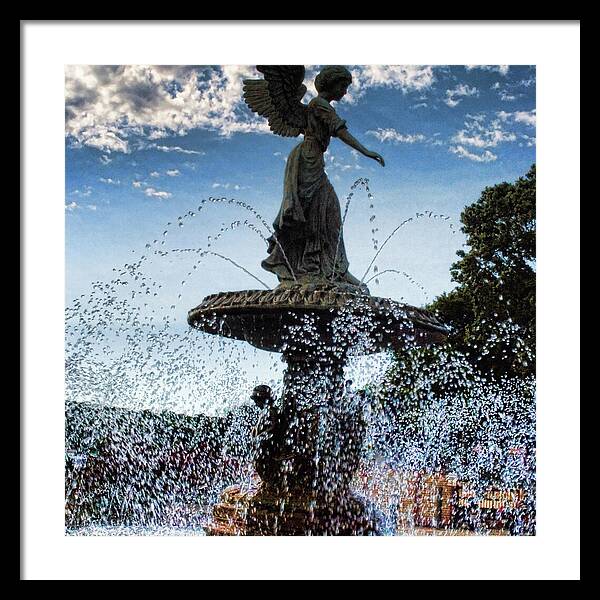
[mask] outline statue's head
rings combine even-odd
[[[352,75],[348,69],[342,66],[325,66],[320,72],[315,79],[315,86],[318,93],[327,92],[333,100],[339,101],[346,93],[348,88],[352,82]]]
[[[254,389],[251,395],[251,398],[260,409],[264,408],[266,404],[271,404],[273,401],[272,391],[270,387],[266,385],[257,385]]]

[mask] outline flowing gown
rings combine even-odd
[[[307,125],[303,141],[294,148],[287,159],[284,182],[283,200],[274,224],[274,235],[269,238],[268,257],[261,263],[263,268],[275,274],[282,283],[293,283],[295,277],[298,282],[329,282],[359,286],[360,282],[348,272],[348,261],[343,240],[340,204],[336,193],[325,172],[324,156],[332,136],[336,136],[346,124],[325,99],[317,97],[311,100],[307,107]]]

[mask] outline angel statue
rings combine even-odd
[[[352,288],[368,293],[366,287],[350,273],[343,239],[340,204],[335,191],[325,172],[324,156],[333,135],[362,154],[377,161],[383,167],[385,163],[382,156],[366,148],[349,133],[346,122],[336,114],[330,102],[342,100],[352,82],[352,74],[344,66],[327,66],[320,71],[314,82],[318,94],[307,105],[301,101],[307,90],[303,82],[305,75],[305,66],[256,66],[265,79],[244,79],[243,98],[252,111],[267,118],[271,131],[285,137],[295,137],[302,134],[305,138],[291,152],[286,163],[282,204],[274,223],[274,234],[269,238],[268,257],[261,263],[263,268],[277,275],[281,286],[309,283],[328,283]]]

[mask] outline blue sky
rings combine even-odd
[[[192,273],[192,254],[178,253],[161,256],[156,251],[203,247],[225,227],[248,218],[258,228],[261,222],[243,208],[225,204],[206,205],[198,214],[197,207],[209,196],[233,198],[251,204],[269,225],[279,208],[286,155],[300,141],[269,134],[265,121],[250,112],[241,100],[241,79],[260,75],[251,67],[137,66],[74,66],[66,68],[66,176],[65,189],[67,302],[89,291],[91,282],[114,278],[114,269],[145,255],[145,268],[163,284],[158,308],[175,304],[182,317],[206,295],[220,290],[257,288],[258,282],[218,257],[207,258]],[[375,253],[373,239],[382,242],[400,222],[420,214],[397,233],[375,262],[380,272],[391,268],[407,274],[387,273],[369,284],[373,294],[388,296],[418,305],[453,287],[448,271],[465,239],[458,230],[461,209],[476,200],[485,186],[521,177],[535,160],[535,70],[534,66],[348,66],[356,78],[348,98],[334,106],[353,134],[369,148],[385,156],[386,168],[353,152],[338,140],[331,141],[326,167],[343,206],[353,181],[368,177],[374,205],[361,188],[354,193],[346,223],[345,238],[352,273],[361,278]],[[229,256],[273,288],[277,279],[260,268],[266,245],[254,231],[242,225],[211,242],[210,250]],[[314,92],[312,81],[319,67],[307,67],[308,100]]]

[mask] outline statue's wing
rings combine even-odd
[[[306,125],[306,106],[301,101],[307,89],[303,82],[305,74],[305,66],[295,65],[272,65],[268,66],[257,66],[257,70],[264,75],[264,79],[257,80],[247,79],[243,81],[243,98],[252,111],[267,118],[272,132],[285,137],[295,137],[304,132]]]

